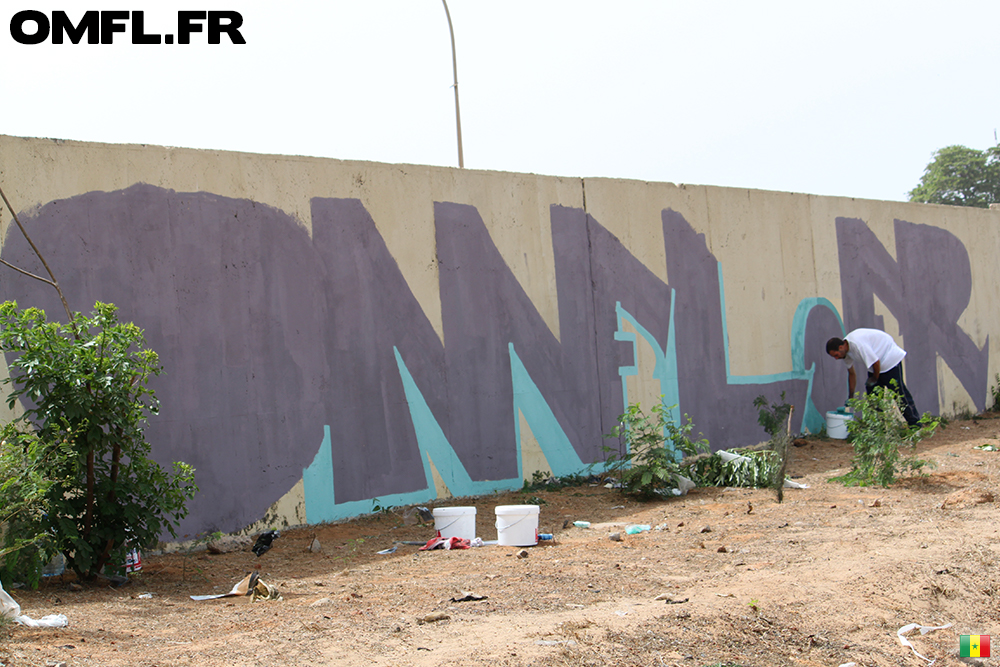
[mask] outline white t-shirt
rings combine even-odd
[[[874,365],[876,361],[880,362],[880,373],[890,370],[899,364],[907,353],[896,344],[894,340],[889,334],[877,329],[860,328],[848,333],[845,339],[849,342],[849,349],[844,360],[847,366],[868,370]]]

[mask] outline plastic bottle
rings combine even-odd
[[[65,570],[65,556],[61,553],[57,553],[42,569],[42,575],[46,577],[57,576],[61,575]]]
[[[590,528],[590,522],[584,521],[574,521],[573,525],[580,528]]]
[[[631,525],[626,528],[626,533],[630,535],[634,535],[651,530],[651,525]]]
[[[553,540],[554,538],[553,534],[547,533],[539,533],[538,535],[538,539],[543,541],[546,540]]]

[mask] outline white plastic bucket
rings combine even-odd
[[[495,507],[496,519],[496,526],[498,533],[498,544],[509,546],[535,546],[538,541],[538,533],[539,505],[509,505]]]
[[[835,411],[830,411],[826,413],[826,424],[828,437],[835,439],[846,439],[848,434],[847,422],[853,419],[852,414],[839,413]]]
[[[476,538],[476,507],[443,507],[432,509],[435,522],[435,528],[439,537],[446,538],[456,537],[471,540]]]

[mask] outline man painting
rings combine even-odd
[[[910,426],[916,424],[919,418],[913,399],[903,380],[902,360],[907,353],[898,346],[890,335],[880,330],[864,328],[852,330],[844,339],[833,337],[827,342],[826,349],[828,354],[837,360],[844,360],[848,368],[849,398],[854,396],[857,379],[856,368],[863,368],[867,371],[866,392],[870,391],[876,386],[889,387],[901,395],[903,402],[902,416]]]

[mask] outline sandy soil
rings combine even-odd
[[[643,505],[597,485],[468,499],[449,504],[477,506],[480,536],[495,540],[495,505],[540,503],[540,531],[554,533],[554,540],[529,549],[495,546],[449,551],[421,551],[403,544],[391,555],[376,554],[398,542],[432,538],[433,526],[406,523],[397,512],[314,528],[287,530],[259,560],[247,550],[146,555],[141,575],[123,587],[78,585],[62,577],[35,591],[11,591],[30,617],[62,612],[70,619],[68,628],[41,630],[12,625],[0,630],[0,664],[7,666],[300,665],[641,665],[842,666],[928,665],[897,638],[897,630],[911,623],[951,628],[907,635],[916,651],[942,667],[990,662],[958,658],[959,634],[1000,634],[1000,604],[996,508],[1000,453],[973,449],[983,443],[1000,444],[1000,418],[991,413],[973,421],[954,421],[917,450],[938,465],[928,476],[906,479],[891,488],[845,488],[826,479],[848,469],[852,450],[844,441],[813,440],[793,449],[788,473],[811,488],[787,491],[782,505],[771,490],[700,488],[685,497]],[[188,596],[225,592],[252,570],[281,593],[281,601],[235,597],[196,602]],[[651,524],[655,529],[635,536],[624,534],[627,524]],[[574,520],[591,521],[589,530],[571,526]],[[485,599],[458,602],[468,592]],[[308,550],[315,536],[322,550]]]

